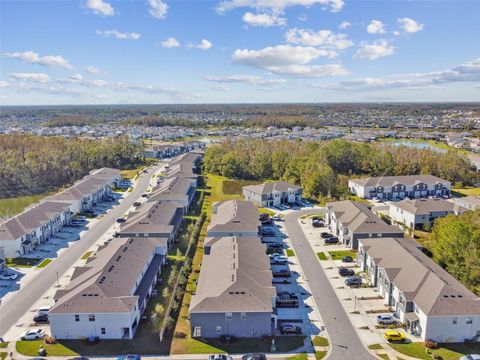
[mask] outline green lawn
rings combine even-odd
[[[222,188],[222,192],[227,195],[242,195],[242,187],[250,185],[254,185],[262,183],[261,181],[240,180],[232,179],[226,179],[223,181]]]
[[[304,215],[299,218],[302,219],[311,219],[316,217],[317,218],[323,219],[324,217],[324,213],[314,213],[316,214]]]
[[[53,261],[52,259],[47,258],[43,260],[37,267],[38,268],[43,268],[47,266],[47,265]]]
[[[52,194],[52,192],[46,192],[48,193],[37,194],[39,195],[22,196],[0,199],[0,219],[4,218],[8,218],[20,213],[27,207],[32,204],[39,202],[43,198],[47,196]]]
[[[372,350],[376,350],[383,349],[383,346],[379,344],[370,344],[372,345],[368,345],[368,349]]]
[[[329,251],[329,253],[331,256],[333,260],[340,260],[345,256],[350,256],[354,259],[356,259],[356,252],[349,250],[341,250],[337,251]]]
[[[44,340],[40,340],[36,341],[16,341],[16,351],[23,355],[30,356],[38,356],[38,352],[40,345],[43,345],[49,356],[76,356],[80,354],[59,343],[53,344],[44,344]]]
[[[269,214],[267,215],[271,216],[275,215],[275,212],[269,209],[265,208],[259,208],[259,213]]]
[[[315,355],[316,360],[321,360],[326,356],[327,352],[328,351],[317,351],[316,350]]]
[[[453,343],[451,344],[439,344],[441,348],[434,350],[429,350],[432,354],[436,354],[440,356],[444,360],[458,360],[462,355],[480,352],[480,345],[476,345],[472,344],[467,345],[462,343]],[[389,344],[392,348],[401,353],[408,356],[415,357],[419,359],[423,359],[428,360],[432,359],[432,356],[426,353],[425,348],[423,342],[411,342],[413,343],[399,344]]]
[[[6,352],[0,352],[0,360],[4,360],[8,355],[8,353]]]
[[[364,203],[371,204],[371,202],[358,196],[354,195],[349,195],[348,198],[353,201],[358,202]]]
[[[319,252],[318,251],[317,256],[319,259],[320,260],[328,260],[328,259],[325,253],[323,252]]]
[[[8,267],[29,268],[37,265],[40,260],[39,258],[34,258],[18,257],[16,258],[6,258],[6,264]]]
[[[386,354],[381,353],[383,354],[377,354],[377,356],[383,359],[388,360],[390,359],[388,355]]]
[[[292,257],[295,256],[294,250],[292,249],[286,249],[286,253],[288,257]]]
[[[477,188],[470,187],[466,188],[462,188],[454,189],[452,190],[452,194],[459,197],[472,196],[480,196],[480,188]]]
[[[316,346],[329,346],[329,340],[325,337],[319,336],[315,336],[312,341],[313,345]]]
[[[7,348],[9,343],[10,342],[1,342],[0,344],[0,348]]]
[[[308,357],[306,353],[299,353],[301,354],[297,354],[293,356],[287,358],[287,360],[308,360]]]
[[[92,251],[88,251],[86,252],[82,255],[81,259],[84,260],[88,259],[92,253]]]

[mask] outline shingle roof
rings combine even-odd
[[[174,229],[174,224],[173,226],[174,219],[177,214],[178,209],[183,209],[180,205],[170,202],[147,202],[140,207],[137,211],[129,213],[126,221],[120,227],[120,233],[140,234],[141,233],[172,233]]]
[[[251,185],[243,187],[243,189],[253,192],[257,194],[269,194],[275,191],[278,192],[285,192],[291,190],[296,190],[301,189],[301,187],[284,181],[277,182],[269,182],[261,184],[255,185]]]
[[[438,199],[419,199],[417,200],[404,200],[397,202],[392,203],[391,206],[397,207],[406,211],[413,214],[422,215],[430,214],[431,212],[446,211],[454,212],[455,204],[446,200]]]
[[[425,313],[429,315],[480,315],[480,299],[441,267],[433,261],[420,250],[420,245],[413,240],[400,238],[384,238],[380,240],[376,239],[359,239],[360,243],[369,256],[373,258],[378,267],[385,269],[389,278],[405,296],[407,301],[412,301]]]
[[[130,292],[135,288],[137,279],[141,276],[148,259],[154,255],[156,247],[165,247],[165,241],[158,238],[116,238],[108,245],[97,251],[93,258],[77,274],[64,289],[59,290],[55,296],[58,300],[50,310],[50,314],[61,313],[105,313],[130,312],[139,297]]]
[[[270,268],[270,262],[265,247],[257,237],[221,237],[207,239],[206,243],[210,246],[210,253],[203,257],[201,268],[195,295],[191,298],[190,312],[196,313],[201,312],[272,312],[272,298],[276,296],[276,291],[272,284],[272,274]]]
[[[387,224],[370,210],[370,208],[362,203],[346,200],[342,201],[327,203],[327,208],[334,212],[336,219],[349,229],[352,233],[366,233],[397,234],[402,232],[399,228]]]
[[[252,202],[240,200],[231,200],[227,201],[219,202],[213,204],[213,212],[210,223],[207,229],[208,232],[258,232],[260,224],[258,209]]]
[[[360,179],[351,179],[350,181],[366,187],[389,186],[395,185],[401,183],[401,184],[410,186],[415,185],[419,183],[434,184],[439,183],[446,184],[450,185],[450,182],[437,177],[432,175],[407,175],[405,176],[393,176],[371,177]]]
[[[165,180],[152,190],[152,192],[149,198],[149,202],[153,201],[172,200],[177,200],[182,201],[188,198],[190,193],[191,189],[195,187],[195,180],[190,178],[171,177]]]
[[[69,205],[61,202],[49,201],[44,201],[29,207],[19,214],[5,221],[0,224],[0,240],[15,240],[26,234],[30,234],[34,230],[38,228],[52,219],[57,215],[68,210]]]

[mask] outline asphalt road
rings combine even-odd
[[[298,222],[299,217],[306,214],[319,213],[318,209],[314,210],[306,210],[293,212],[285,216],[285,228],[292,242],[295,253],[299,261],[310,288],[313,297],[318,307],[324,323],[328,332],[332,347],[331,352],[328,357],[329,360],[344,360],[348,359],[363,360],[376,359],[364,346],[357,334],[333,288]]]
[[[153,173],[162,166],[157,166],[149,169],[147,173],[142,173],[139,177],[137,184],[132,192],[127,194],[124,200],[105,214],[103,218],[90,228],[87,232],[82,235],[81,239],[75,242],[68,248],[57,258],[40,272],[36,277],[29,282],[12,297],[6,302],[1,304],[0,309],[0,337],[5,335],[8,330],[17,323],[20,317],[24,315],[44,293],[56,283],[57,279],[57,272],[59,278],[108,230],[114,223],[116,219],[122,216],[131,207],[134,202],[138,200],[148,187]]]

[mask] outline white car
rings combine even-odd
[[[18,278],[18,274],[14,273],[5,273],[0,276],[0,280],[14,280]]]
[[[21,335],[21,337],[20,337],[22,341],[29,340],[37,340],[41,339],[45,336],[45,332],[43,329],[37,328],[33,328],[35,329],[30,329]]]
[[[217,354],[213,355],[210,355],[208,359],[211,360],[233,360],[233,358],[231,356],[222,354]]]
[[[377,323],[380,324],[393,324],[397,322],[397,319],[391,315],[378,315],[377,318]]]
[[[480,354],[468,354],[470,355],[461,356],[459,360],[480,360]]]

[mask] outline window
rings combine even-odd
[[[75,317],[75,321],[78,322],[80,321],[80,318],[78,314],[76,314]]]
[[[200,326],[196,326],[195,328],[194,326],[193,337],[201,337],[201,328]]]
[[[452,321],[452,325],[457,325],[457,318],[453,318]]]
[[[471,318],[467,318],[466,320],[466,324],[472,324],[473,322],[473,320]]]
[[[94,314],[90,314],[89,317],[89,321],[91,322],[95,321],[95,315]]]
[[[219,335],[221,335],[222,331],[222,327],[220,326],[216,326],[216,333]]]
[[[101,328],[101,334],[104,335],[106,334],[106,329],[105,328]]]
[[[247,314],[244,312],[242,312],[240,318],[241,316],[241,320],[246,320]]]
[[[227,312],[226,314],[225,312],[225,320],[232,320],[233,314],[231,312]]]

